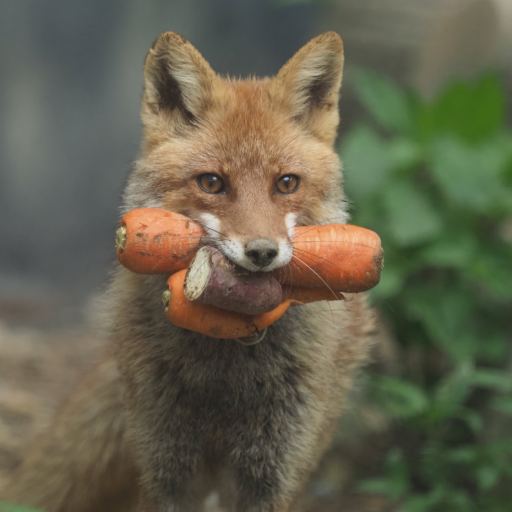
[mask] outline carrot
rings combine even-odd
[[[118,259],[125,267],[134,272],[145,274],[163,274],[172,273],[187,268],[199,247],[201,236],[205,234],[203,229],[190,219],[179,214],[152,208],[130,210],[122,219],[116,235],[116,246]]]
[[[341,292],[332,291],[325,287],[321,288],[290,287],[289,287],[285,287],[283,290],[283,300],[290,300],[293,305],[297,305],[320,301],[344,300],[344,297]]]
[[[184,289],[186,270],[182,270],[172,275],[168,280],[169,291],[164,293],[164,300],[167,318],[174,324],[180,327],[198,332],[206,336],[229,339],[253,336],[279,319],[286,311],[291,304],[289,300],[282,303],[273,310],[269,312],[253,316],[223,309],[209,304],[188,301],[185,296]]]
[[[339,293],[334,295],[323,290],[294,288],[288,288],[285,293],[286,298],[272,311],[257,315],[249,315],[232,311],[207,304],[187,300],[184,290],[187,271],[181,270],[172,275],[168,280],[169,289],[165,292],[163,297],[167,318],[174,324],[180,327],[198,332],[206,336],[228,339],[254,336],[283,316],[291,305],[298,305],[321,300],[342,300],[343,296]]]
[[[331,225],[296,227],[292,241],[294,254],[289,266],[276,270],[274,274],[279,282],[289,285],[312,288],[324,288],[334,291],[354,293],[368,290],[377,285],[379,281],[383,263],[383,253],[379,236],[372,231],[357,226],[342,224],[331,224]]]
[[[377,234],[367,229],[356,226],[341,224],[296,227],[292,238],[293,250],[293,258],[289,265],[273,272],[274,277],[282,284],[311,288],[325,288],[330,291],[355,293],[368,290],[378,284],[383,262],[383,255],[380,240]],[[130,212],[123,217],[117,236],[117,249],[118,257],[122,264],[134,272],[146,274],[168,274],[187,268],[199,246],[205,230],[186,217],[158,209],[138,209]]]

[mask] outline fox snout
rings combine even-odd
[[[242,215],[236,215],[237,222],[231,222],[232,216],[222,219],[210,213],[203,213],[196,216],[207,232],[212,243],[224,254],[227,259],[252,272],[270,271],[288,264],[293,256],[293,245],[291,241],[296,214],[288,214],[285,218],[283,224],[284,229],[280,229],[280,224],[278,219],[264,223],[262,216],[258,219],[260,224],[256,230],[254,216],[247,216],[246,220]],[[246,232],[253,232],[245,234],[241,231],[245,228]]]
[[[262,268],[270,265],[279,253],[279,249],[275,241],[267,238],[256,238],[247,243],[245,247],[245,254],[251,261],[255,265]]]

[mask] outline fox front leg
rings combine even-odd
[[[328,445],[336,422],[334,418],[317,418],[306,413],[304,418],[290,417],[286,414],[290,407],[273,407],[269,405],[267,416],[255,429],[248,428],[236,436],[238,444],[232,447],[230,464],[236,479],[237,495],[236,512],[298,512],[305,485],[308,479]]]
[[[141,473],[141,492],[137,512],[200,512],[202,500],[207,492],[207,487],[204,468],[203,455],[193,428],[186,428],[187,424],[176,409],[172,415],[169,409],[159,418],[154,418],[146,411],[142,415],[140,409],[134,411],[130,418],[130,436],[133,442],[136,461]]]
[[[283,455],[279,450],[274,451],[275,456],[256,460],[252,455],[247,457],[243,460],[239,460],[239,466],[235,471],[237,480],[236,484],[238,489],[237,496],[236,512],[299,512],[295,505],[300,497],[304,481],[304,479],[297,476],[297,468],[283,462]]]

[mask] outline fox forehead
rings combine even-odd
[[[304,136],[299,127],[294,125],[285,114],[276,109],[266,89],[267,81],[263,80],[227,82],[228,87],[223,92],[222,96],[204,112],[201,122],[194,133],[185,138],[173,138],[159,147],[150,142],[149,146],[155,148],[154,160],[165,167],[173,160],[179,160],[184,172],[220,172],[231,175],[235,178],[247,173],[253,176],[257,172],[262,177],[271,176],[283,170],[290,173],[294,169],[307,168],[307,163],[302,159],[299,151],[300,141]],[[182,160],[187,156],[188,166]]]

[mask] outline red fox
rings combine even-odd
[[[200,510],[205,496],[216,488],[237,512],[289,512],[299,510],[302,490],[328,444],[358,366],[365,360],[375,321],[362,296],[356,295],[330,309],[325,302],[295,307],[269,328],[263,341],[249,347],[234,340],[213,339],[175,326],[166,319],[161,299],[167,277],[137,275],[119,266],[104,302],[111,346],[60,410],[49,429],[36,440],[1,496],[5,500],[35,506],[50,512],[191,512]],[[348,219],[342,185],[341,165],[333,147],[339,120],[338,98],[344,60],[342,40],[332,31],[316,37],[295,54],[274,78],[238,80],[220,78],[192,45],[177,33],[165,32],[154,42],[145,60],[142,111],[144,138],[140,157],[125,189],[123,208],[156,207],[187,215],[204,226],[214,244],[227,258],[251,271],[271,271],[301,257],[293,251],[294,226],[344,222]]]

